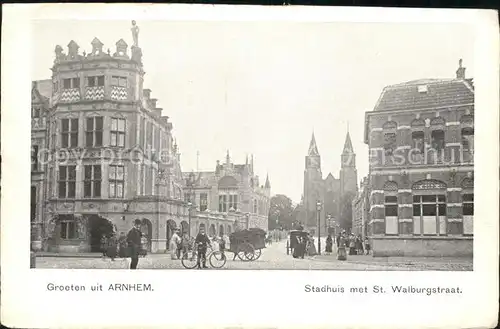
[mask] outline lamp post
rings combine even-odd
[[[250,213],[245,213],[246,221],[246,227],[247,231],[249,229],[249,225]]]
[[[330,234],[331,222],[331,214],[328,214],[327,219],[328,217],[328,229],[327,233]]]
[[[318,255],[321,255],[321,244],[320,225],[320,220],[322,205],[321,201],[318,200],[316,205],[317,207],[317,217],[318,225],[317,223],[318,237]]]
[[[194,173],[192,172],[191,172],[188,177],[187,182],[186,182],[189,189],[189,193],[188,208],[188,236],[191,237],[191,211],[193,208],[194,202],[192,201],[193,197],[193,188],[195,181]]]

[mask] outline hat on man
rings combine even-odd
[[[141,225],[142,223],[140,219],[136,219],[134,222],[135,225]]]

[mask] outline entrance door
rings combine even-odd
[[[111,236],[113,232],[113,227],[112,223],[108,220],[104,218],[97,215],[90,215],[88,218],[88,224],[90,235],[90,246],[91,252],[101,252],[101,239],[103,235],[107,237]]]
[[[147,240],[147,249],[150,253],[151,252],[152,232],[152,224],[149,219],[145,218],[143,218],[141,226],[141,230],[142,234],[146,236]]]

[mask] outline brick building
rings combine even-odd
[[[192,219],[194,227],[205,226],[209,235],[229,234],[235,230],[246,228],[259,228],[268,231],[268,216],[270,204],[270,184],[268,176],[264,184],[260,184],[259,176],[255,175],[253,155],[249,163],[247,156],[245,164],[232,164],[228,151],[224,164],[217,161],[215,171],[187,172],[183,173],[184,201],[189,202],[196,208],[197,212]],[[200,217],[208,214],[216,214],[222,218],[208,223]]]
[[[138,44],[138,35],[134,34],[134,43],[129,52],[127,43],[120,38],[113,52],[103,50],[103,44],[95,37],[91,44],[91,51],[80,53],[78,43],[70,41],[66,55],[61,46],[56,46],[51,79],[34,82],[32,93],[32,248],[65,252],[98,251],[100,237],[114,229],[119,233],[126,233],[131,227],[134,220],[138,218],[143,222],[143,231],[148,237],[150,250],[154,252],[168,249],[169,222],[182,226],[189,221],[188,205],[183,201],[182,176],[180,165],[180,156],[172,135],[173,125],[156,105],[157,100],[151,97],[151,90],[143,88],[143,76],[142,51]]]
[[[357,235],[361,235],[364,239],[368,234],[368,224],[369,220],[370,206],[369,177],[364,177],[360,183],[360,187],[358,192],[356,196],[352,202],[352,223],[351,232]]]
[[[473,237],[474,115],[474,80],[465,78],[465,71],[461,59],[454,79],[425,79],[389,86],[384,89],[373,111],[365,113],[365,143],[369,145],[370,153],[370,211],[369,234],[372,240],[374,255],[424,255],[435,256],[472,255]]]

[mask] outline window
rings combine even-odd
[[[95,147],[102,146],[103,132],[103,117],[93,117],[91,118],[87,118],[86,123],[86,147]]]
[[[60,218],[60,225],[61,229],[60,231],[60,235],[62,239],[73,239],[77,238],[77,226],[73,216],[71,215],[61,215]]]
[[[390,196],[385,196],[385,200],[384,204],[385,208],[385,230],[387,235],[393,235],[398,234],[398,205],[397,196],[392,196],[388,195]]]
[[[385,133],[384,136],[384,147],[385,155],[392,155],[396,147],[396,134],[394,133]]]
[[[68,89],[79,88],[80,86],[80,79],[78,78],[70,78],[66,79],[63,79],[63,89]]]
[[[142,148],[144,148],[145,142],[145,133],[146,125],[145,118],[143,117],[141,117],[140,134],[140,143],[139,143]]]
[[[59,166],[59,177],[58,181],[59,187],[59,198],[75,198],[76,182],[76,166],[72,165],[73,166]]]
[[[440,130],[433,130],[431,134],[431,146],[434,150],[441,151],[444,149],[444,131]]]
[[[225,195],[219,195],[219,212],[227,212],[227,196]]]
[[[78,119],[62,119],[61,122],[62,122],[61,129],[61,144],[63,148],[72,147],[77,147],[78,145]]]
[[[125,77],[116,76],[112,76],[111,80],[111,84],[112,86],[127,87],[127,78]]]
[[[110,130],[111,138],[111,146],[117,146],[124,147],[125,145],[125,119],[113,118],[111,120],[111,132]]]
[[[53,82],[53,92],[56,93],[58,92],[58,82],[56,81],[57,82]]]
[[[235,211],[238,209],[238,196],[236,195],[229,195],[229,201],[228,210],[231,209]]]
[[[109,165],[109,198],[123,198],[124,194],[124,166],[118,165]]]
[[[418,195],[413,197],[413,208],[414,230],[414,234],[419,235],[446,235],[446,227],[447,223],[446,218],[447,210],[446,199],[445,195]]]
[[[254,199],[253,202],[253,213],[257,213],[258,211],[258,205],[257,200]]]
[[[205,211],[208,207],[208,197],[207,193],[201,193],[200,196],[200,211]]]
[[[474,129],[469,127],[470,128],[463,128],[461,133],[462,137],[462,145],[463,153],[464,153],[463,157],[465,161],[468,161],[472,160],[474,152]]]
[[[30,208],[31,212],[31,221],[32,223],[36,221],[36,213],[37,201],[36,188],[35,186],[31,186],[31,196],[30,194],[31,200]]]
[[[84,197],[100,197],[101,195],[101,165],[84,165]]]
[[[416,131],[412,133],[412,154],[414,159],[416,160],[421,159],[421,155],[424,154],[425,147],[424,140],[424,132],[422,131]]]
[[[38,169],[38,158],[39,152],[38,145],[32,145],[31,152],[31,170],[33,171],[37,171]]]
[[[87,77],[87,83],[88,87],[91,87],[104,86],[104,77],[103,75],[101,76],[93,76]]]
[[[40,108],[36,107],[33,107],[32,110],[32,118],[39,118],[40,116],[41,111]]]
[[[184,193],[184,201],[187,202],[191,202],[191,194],[189,193]]]

